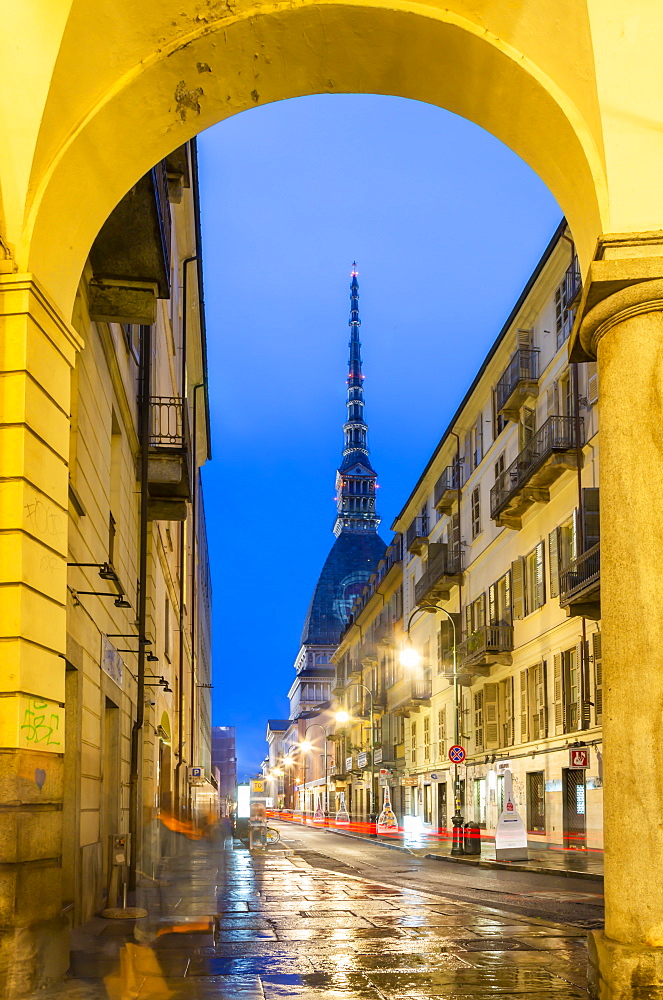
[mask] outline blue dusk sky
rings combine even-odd
[[[382,538],[389,542],[392,524],[562,216],[560,208],[539,178],[511,151],[477,126],[435,107],[402,99],[378,96],[326,95],[293,100],[256,108],[225,121],[199,137],[213,459],[203,471],[213,585],[213,724],[237,726],[239,780],[258,769],[266,750],[264,739],[267,718],[286,717],[301,629],[316,580],[333,541],[335,471],[341,456],[346,387],[350,269],[358,261],[366,406],[372,462],[378,473]]]

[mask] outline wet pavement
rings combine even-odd
[[[356,875],[348,864],[330,858],[323,867],[287,845],[252,852],[228,838],[217,844],[178,842],[176,856],[163,861],[159,884],[143,888],[139,902],[147,908],[149,916],[137,922],[97,918],[75,933],[70,979],[34,995],[46,1000],[273,1000],[280,997],[295,1000],[455,1000],[492,997],[540,1000],[577,1000],[587,997],[585,930],[578,926],[520,915]]]

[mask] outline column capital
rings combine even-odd
[[[608,234],[599,237],[594,259],[586,276],[570,342],[569,356],[572,363],[596,360],[598,343],[604,334],[630,316],[654,311],[663,310],[663,231],[638,233]]]

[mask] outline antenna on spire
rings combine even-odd
[[[351,277],[357,277],[358,275],[357,262],[353,261],[351,273]]]

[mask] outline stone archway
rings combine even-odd
[[[3,552],[3,632],[7,660],[16,666],[6,686],[23,691],[23,676],[38,668],[45,697],[64,701],[65,572],[66,534],[39,540],[26,525],[26,496],[34,487],[53,502],[54,524],[67,506],[69,371],[81,341],[70,326],[72,305],[85,259],[101,225],[127,189],[158,160],[204,128],[258,104],[316,93],[380,93],[427,101],[461,115],[491,132],[529,163],[556,196],[574,232],[586,281],[573,347],[575,359],[598,355],[601,382],[604,660],[606,684],[606,935],[595,938],[601,997],[633,997],[637,984],[663,983],[663,901],[649,887],[663,847],[659,818],[663,805],[658,747],[663,689],[663,581],[655,569],[663,563],[663,534],[657,513],[663,493],[663,457],[660,450],[663,284],[663,78],[658,70],[663,31],[663,9],[653,2],[634,12],[628,0],[525,0],[501,5],[479,0],[164,0],[137,7],[128,0],[106,4],[80,0],[54,0],[35,16],[34,7],[16,5],[3,37],[6,86],[0,96],[1,187],[0,310],[4,328],[3,372],[18,389],[4,404],[2,444],[3,524],[8,542]],[[632,815],[634,788],[639,808],[638,853],[617,847],[623,826]],[[55,567],[48,582],[39,573],[40,544]]]

